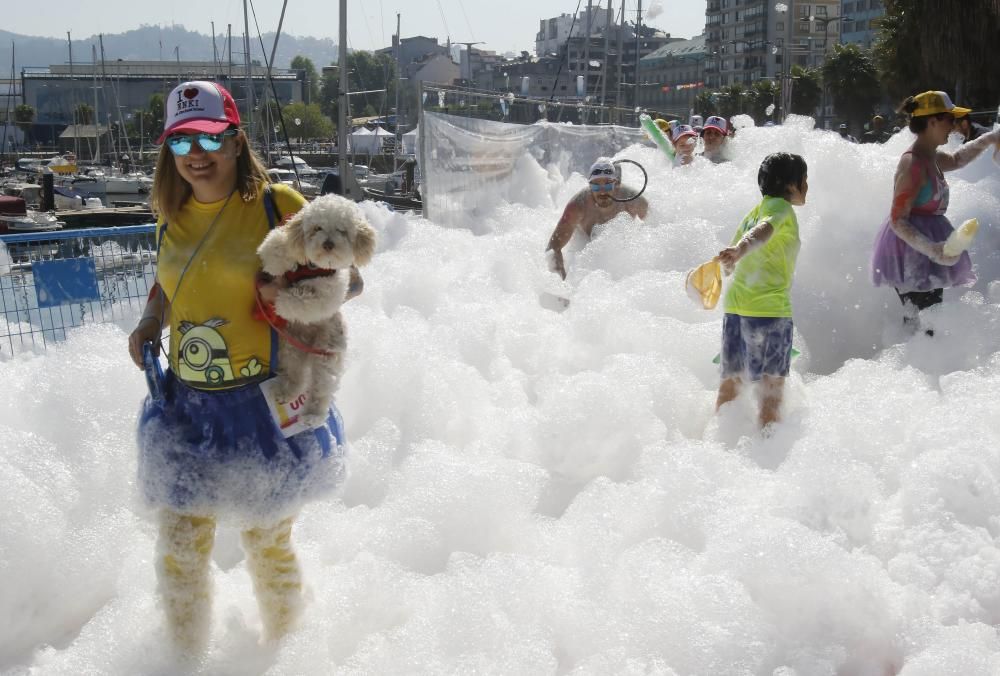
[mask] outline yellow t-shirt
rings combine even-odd
[[[272,345],[270,328],[268,323],[252,318],[256,298],[255,277],[261,266],[256,250],[269,230],[262,189],[256,200],[245,203],[237,192],[228,200],[205,204],[189,198],[176,218],[169,222],[160,241],[161,220],[157,225],[159,245],[157,279],[171,305],[169,363],[177,378],[193,388],[216,390],[237,387],[269,377]],[[296,212],[307,202],[300,194],[285,186],[270,185],[281,218]]]

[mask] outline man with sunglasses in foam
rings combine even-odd
[[[594,162],[588,173],[589,183],[587,188],[578,192],[567,205],[549,241],[546,251],[552,251],[550,268],[559,273],[562,278],[566,279],[566,274],[562,250],[570,241],[574,233],[578,230],[589,240],[596,225],[603,224],[611,220],[621,213],[627,213],[636,218],[645,219],[648,211],[648,204],[642,196],[628,202],[618,201],[625,195],[635,194],[633,190],[622,190],[620,170],[609,157],[601,157]]]

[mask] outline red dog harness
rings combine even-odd
[[[256,289],[256,307],[253,312],[253,317],[258,320],[265,321],[284,339],[291,345],[304,352],[326,356],[333,356],[334,352],[320,349],[306,345],[289,334],[285,330],[288,324],[287,320],[277,314],[273,303],[265,302],[262,297],[260,291],[261,286],[267,282],[259,275],[255,283]],[[338,270],[299,265],[284,274],[284,279],[291,285],[303,280],[334,275]]]

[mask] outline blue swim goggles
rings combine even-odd
[[[616,185],[613,181],[608,183],[599,184],[589,183],[591,192],[608,192],[613,191]]]
[[[230,129],[220,133],[212,134],[203,132],[189,135],[172,135],[165,140],[168,147],[175,156],[185,156],[190,153],[194,142],[197,141],[198,145],[206,152],[215,152],[221,149],[225,137],[230,136],[235,136],[239,130],[234,129]]]

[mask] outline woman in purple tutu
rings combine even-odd
[[[949,186],[942,173],[963,168],[991,145],[1000,142],[1000,132],[991,132],[951,153],[937,148],[946,143],[957,118],[969,114],[969,109],[956,106],[945,92],[930,91],[905,99],[901,111],[910,115],[909,128],[918,138],[902,156],[896,170],[891,214],[877,235],[872,263],[872,278],[876,286],[888,285],[895,288],[904,307],[904,323],[916,330],[919,311],[942,302],[944,288],[973,284],[976,279],[968,252],[955,256],[944,255],[943,244],[954,229],[945,215],[949,201]]]

